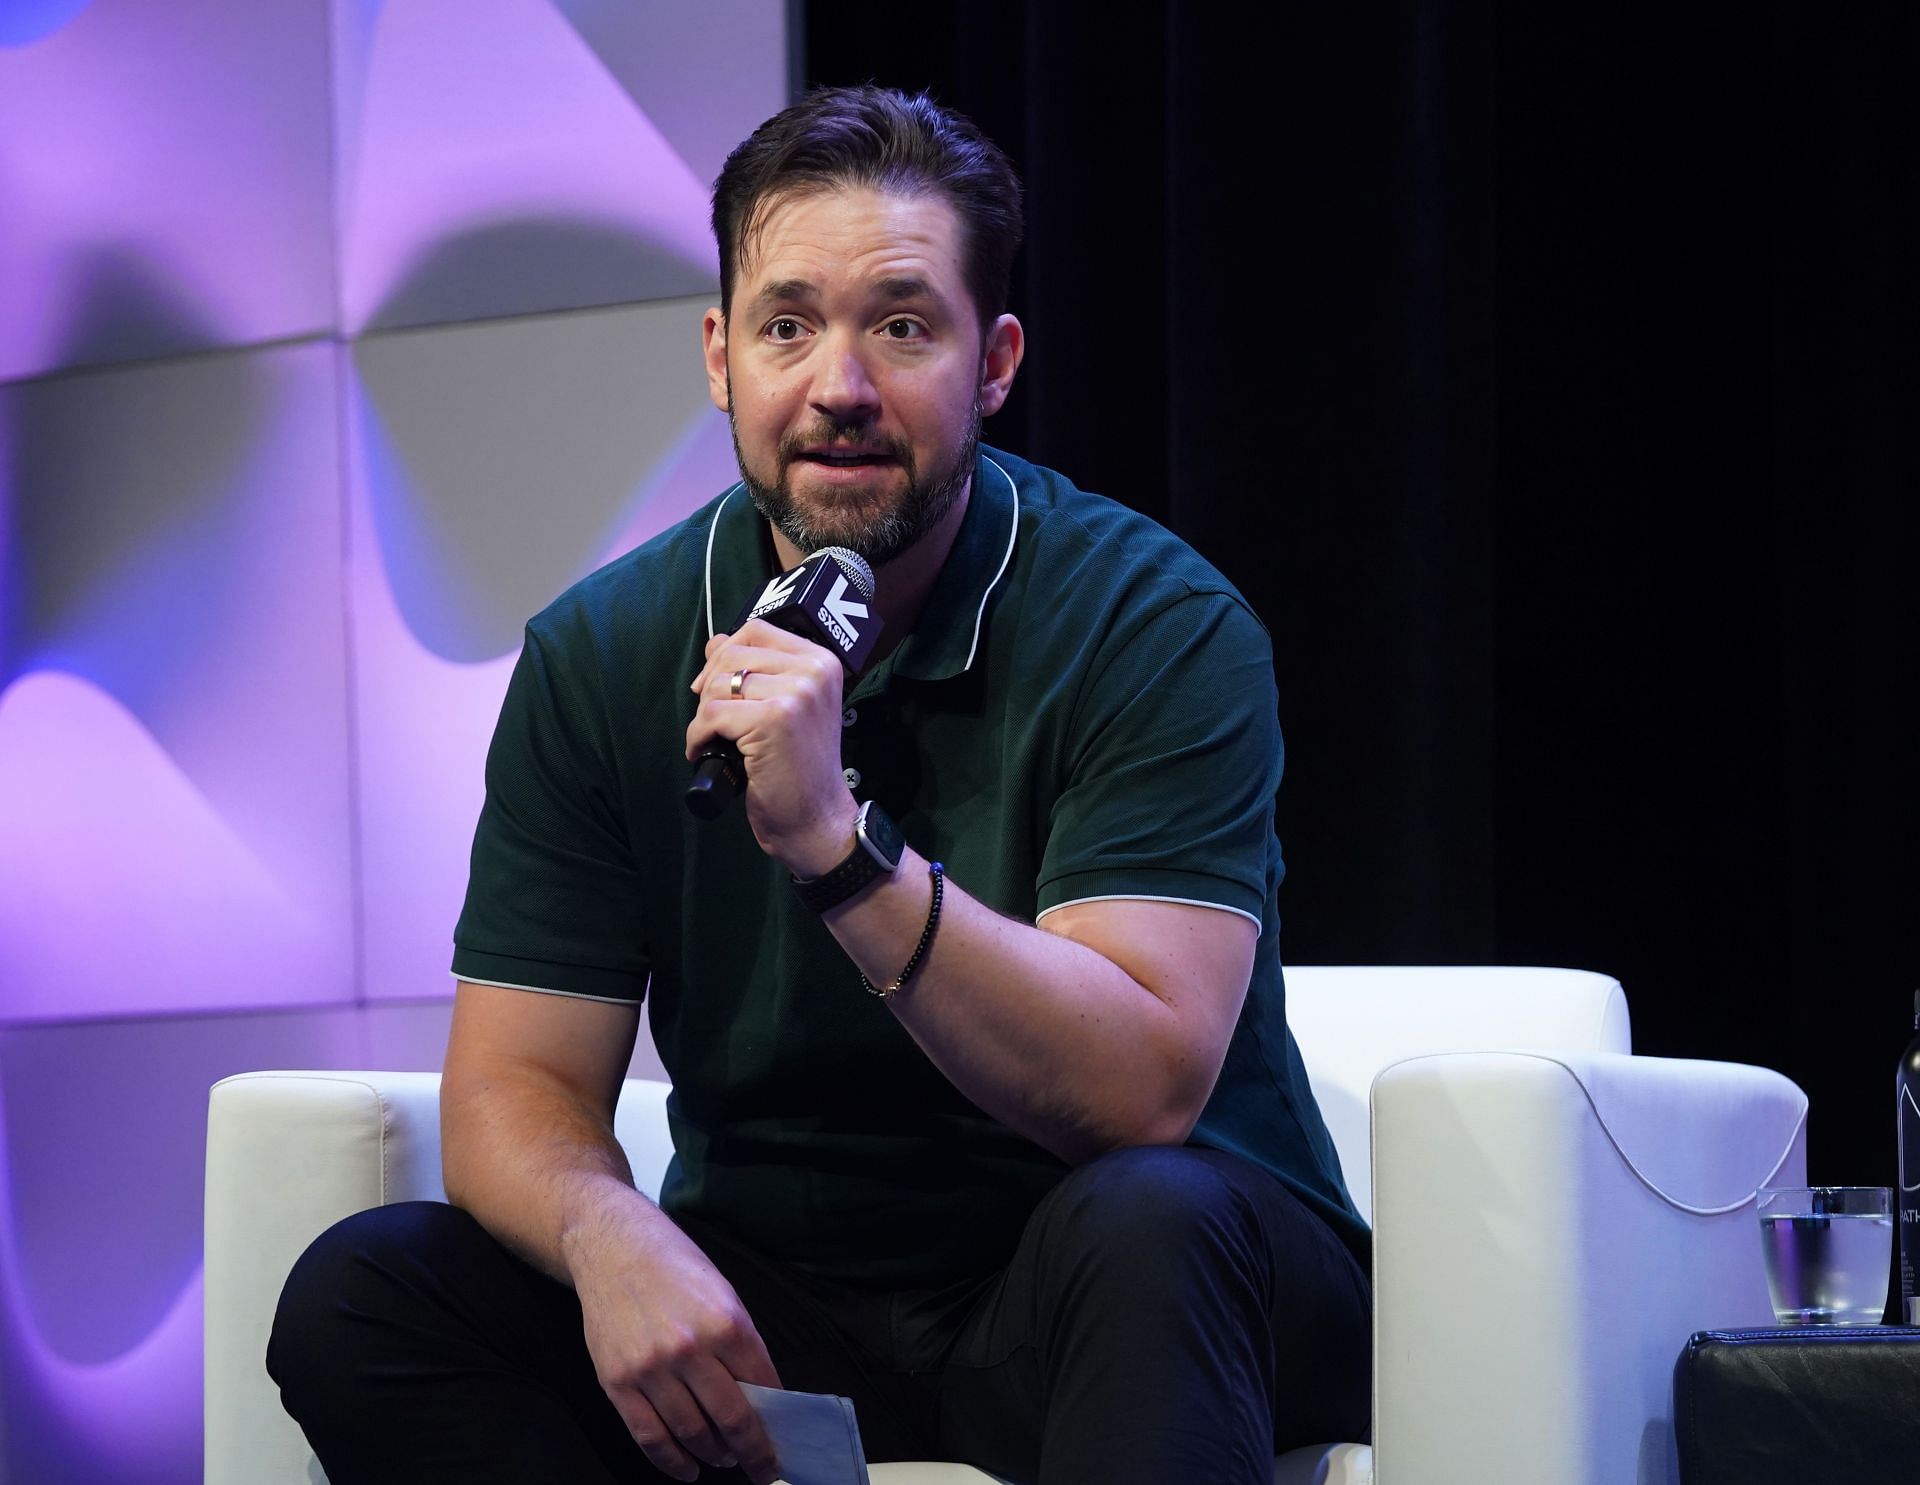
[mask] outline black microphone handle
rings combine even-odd
[[[872,598],[872,572],[857,554],[838,548],[823,548],[768,586],[756,599],[750,600],[733,626],[737,629],[757,614],[774,626],[838,652],[847,675],[854,675],[873,645],[882,626],[878,618],[854,628],[849,614],[832,606],[851,586],[860,599]],[[709,745],[697,762],[683,800],[690,813],[703,820],[718,819],[746,788],[746,771],[736,744],[722,738]],[[837,583],[830,597],[820,591],[821,573],[834,573]],[[760,607],[770,592],[777,595],[770,607]],[[829,616],[837,611],[838,624]]]
[[[736,746],[728,740],[702,753],[696,764],[691,781],[684,795],[685,806],[697,819],[710,820],[720,817],[745,788],[744,764]]]

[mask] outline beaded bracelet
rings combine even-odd
[[[889,999],[907,984],[924,957],[933,939],[939,919],[943,895],[944,868],[941,862],[934,861],[929,864],[929,873],[932,884],[932,895],[929,913],[922,935],[897,979],[890,985],[883,988],[874,986],[861,972],[860,979],[862,987],[869,993],[883,1000]]]

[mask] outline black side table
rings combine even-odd
[[[1749,1485],[1772,1480],[1801,1485],[1859,1485],[1865,1481],[1920,1481],[1920,1327],[1855,1326],[1766,1328],[1704,1331],[1693,1334],[1677,1360],[1674,1375],[1674,1414],[1680,1485]]]

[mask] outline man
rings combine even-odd
[[[1274,1448],[1365,1435],[1368,1401],[1366,1244],[1284,1021],[1275,917],[1278,738],[1266,634],[1224,579],[1156,525],[978,443],[980,420],[1003,405],[1025,349],[1005,296],[1020,226],[1018,185],[1005,158],[966,121],[922,99],[869,88],[817,92],[761,127],[729,160],[714,190],[723,292],[702,327],[711,396],[732,420],[742,485],[577,586],[531,623],[496,733],[454,964],[460,982],[441,1098],[448,1207],[421,1203],[362,1214],[320,1239],[288,1281],[269,1364],[333,1481],[694,1479],[706,1465],[769,1481],[776,1461],[740,1383],[852,1395],[870,1458],[959,1457],[1020,1481],[1266,1481]],[[855,680],[825,648],[758,620],[725,628],[770,578],[826,544],[853,548],[874,564],[881,647]],[[676,1158],[657,1208],[635,1191],[610,1123],[644,993],[667,1072]],[[691,761],[720,742],[736,746],[748,782],[733,815],[696,821],[681,806]]]

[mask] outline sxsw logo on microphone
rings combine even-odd
[[[860,591],[829,555],[817,554],[795,568],[770,580],[742,620],[758,618],[821,644],[836,647],[849,668],[858,668],[863,646],[868,647],[881,624],[873,619]]]
[[[832,590],[822,602],[815,616],[844,652],[850,653],[859,640],[860,632],[853,620],[856,616],[864,619],[869,612],[865,604],[847,599],[849,585],[845,576],[836,573]]]
[[[804,564],[788,572],[775,576],[768,584],[749,612],[749,618],[760,617],[791,600],[803,577],[810,576]]]

